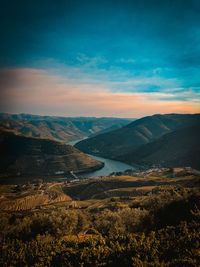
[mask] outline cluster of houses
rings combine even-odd
[[[170,175],[172,177],[176,177],[184,175],[188,175],[192,174],[196,175],[200,175],[200,171],[195,170],[190,167],[171,168],[164,168],[152,167],[152,168],[141,170],[137,170],[129,169],[123,172],[114,172],[109,175],[110,176],[112,177],[124,175],[135,176],[144,177],[148,177],[148,176],[162,173],[166,173]]]
[[[195,170],[190,167],[171,168],[153,167],[151,168],[146,168],[134,170],[135,169],[128,169],[124,171],[118,172],[113,172],[108,175],[108,177],[125,176],[130,176],[147,177],[153,175],[157,175],[163,173],[167,174],[171,177],[176,177],[184,175],[189,175],[191,174],[196,175],[200,175],[200,171]],[[63,171],[58,171],[54,174],[59,176],[61,175],[65,176],[62,178],[58,177],[59,181],[62,180],[65,182],[66,186],[69,186],[72,182],[72,184],[80,181],[83,179],[78,177],[71,171],[67,172],[67,173]],[[103,178],[103,176],[99,177],[95,177],[98,178]]]
[[[80,179],[76,176],[76,175],[72,170],[67,172],[65,172],[61,170],[58,171],[57,170],[54,174],[57,176],[58,176],[62,175],[66,177],[62,178],[59,177],[59,179],[72,180]]]

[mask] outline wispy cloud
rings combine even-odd
[[[79,54],[76,59],[77,59],[78,62],[82,64],[87,68],[88,67],[96,67],[100,65],[104,64],[108,62],[105,58],[99,56],[93,57],[88,57],[84,54]]]
[[[86,79],[80,80],[72,79],[57,75],[53,75],[46,71],[28,68],[21,69],[4,69],[0,70],[1,98],[1,107],[2,111],[15,112],[28,112],[44,114],[53,114],[71,116],[79,116],[80,114],[84,116],[108,116],[131,117],[140,117],[151,114],[158,113],[169,113],[173,112],[184,113],[191,113],[200,112],[200,106],[196,99],[194,93],[185,91],[183,95],[184,99],[180,99],[180,95],[172,90],[168,92],[114,92],[112,89],[113,84],[108,82],[91,81]]]
[[[115,61],[121,63],[127,63],[125,64],[131,63],[135,63],[136,61],[136,60],[132,58],[124,59],[126,58],[121,58],[118,60]]]

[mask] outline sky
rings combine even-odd
[[[0,14],[0,112],[17,113],[28,113],[42,115],[117,117],[139,118],[145,116],[160,113],[200,113],[200,0],[194,0],[62,0],[58,1],[52,0],[17,0],[1,0]]]

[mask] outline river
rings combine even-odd
[[[132,166],[121,162],[101,157],[95,156],[90,154],[86,154],[88,155],[96,160],[98,160],[102,162],[104,162],[104,167],[99,170],[95,171],[90,173],[82,174],[79,176],[86,178],[91,177],[108,176],[110,173],[115,172],[120,172],[124,171],[128,169],[137,169]],[[84,139],[80,139],[80,140],[73,141],[68,143],[68,144],[73,146],[80,141]],[[85,139],[88,137],[84,138]]]

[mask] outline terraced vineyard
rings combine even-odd
[[[0,236],[1,250],[0,265],[6,262],[8,266],[91,266],[119,266],[118,262],[122,266],[198,266],[199,261],[200,237],[199,232],[200,226],[199,222],[200,214],[200,174],[183,173],[178,177],[172,177],[170,169],[162,172],[151,172],[146,176],[126,176],[97,178],[68,183],[40,183],[20,185],[6,185],[0,186]]]
[[[183,189],[189,191],[193,188],[197,189],[200,184],[200,180],[198,175],[187,175],[180,177],[170,177],[169,173],[161,173],[159,172],[145,178],[143,177],[125,176],[111,177],[88,179],[73,183],[58,182],[56,183],[46,183],[38,185],[29,184],[18,186],[9,185],[11,186],[2,185],[1,189],[0,210],[25,210],[48,207],[50,208],[56,205],[61,207],[61,206],[73,208],[84,208],[89,210],[110,208],[129,207],[140,200],[156,194],[159,192],[168,192],[172,193]]]
[[[41,185],[38,188],[37,184],[36,186],[32,185],[25,185],[20,188],[19,190],[19,186],[1,186],[2,196],[1,194],[0,205],[0,210],[4,210],[17,211],[24,210],[35,209],[47,204],[59,202],[70,201],[71,203],[71,198],[65,194],[64,195],[63,188],[63,183],[52,183]],[[6,192],[5,193],[4,188],[8,188]]]

